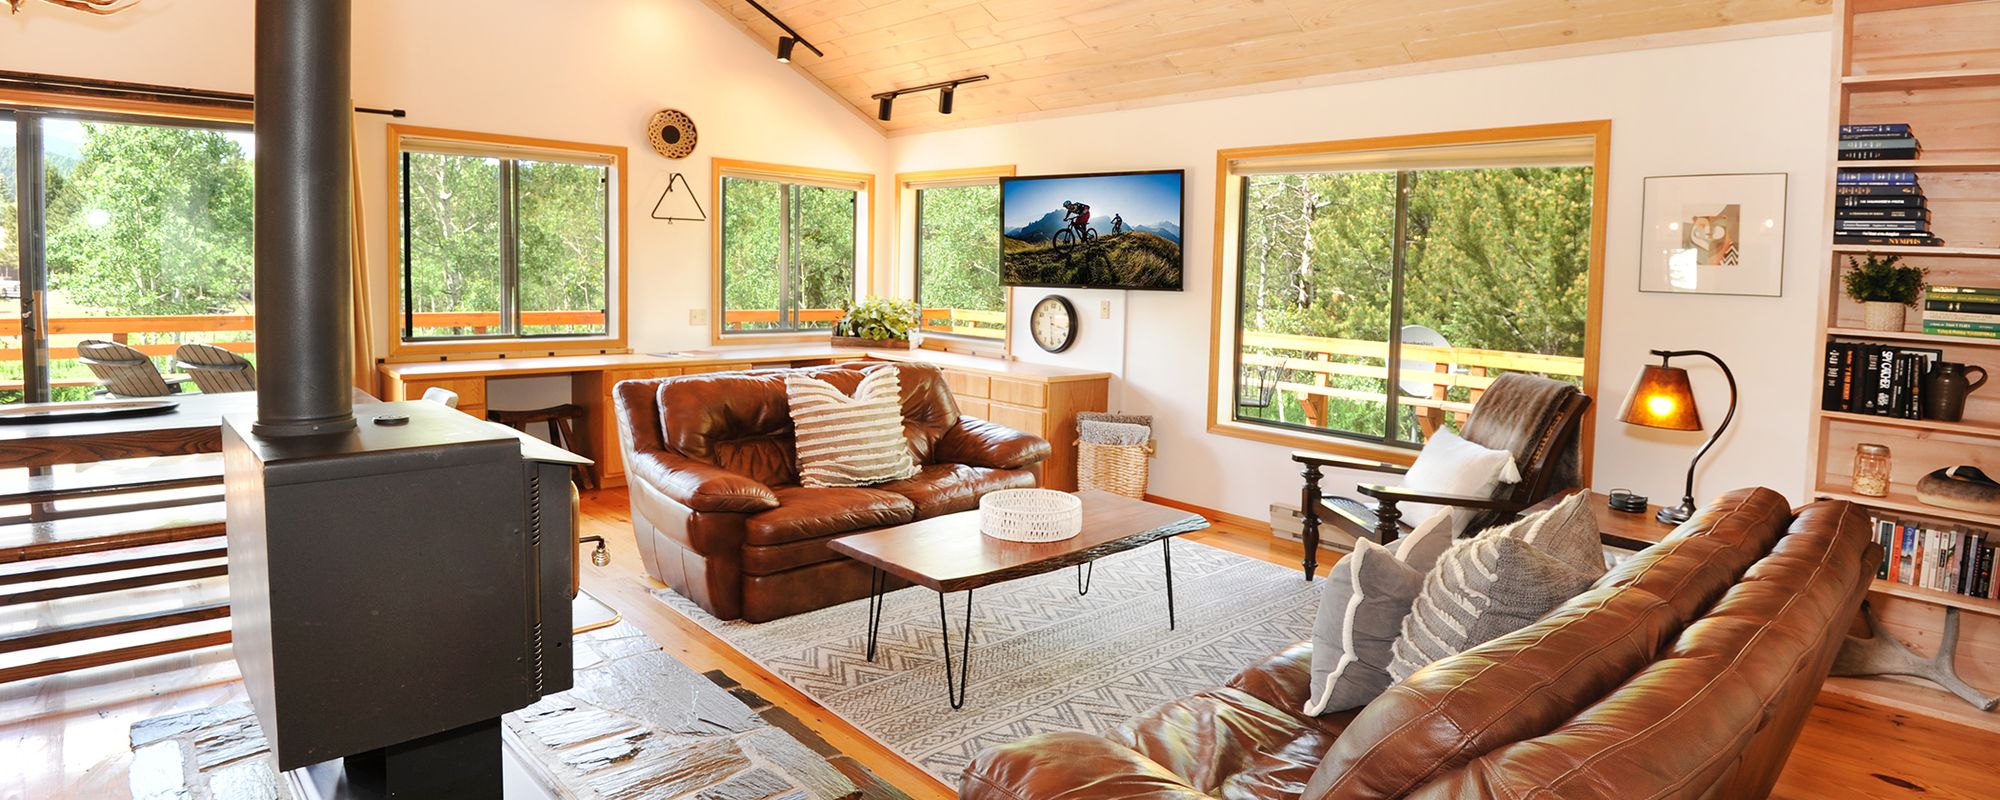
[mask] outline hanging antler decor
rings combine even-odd
[[[96,15],[110,15],[126,10],[136,5],[141,0],[42,0],[46,2],[66,8]],[[20,14],[27,0],[7,0],[12,14]]]

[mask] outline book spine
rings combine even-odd
[[[1898,522],[1892,521],[1890,545],[1886,557],[1889,563],[1889,573],[1888,580],[1895,583],[1906,583],[1902,578],[1905,571],[1902,567],[1903,542],[1904,532],[1902,524]]]
[[[1835,233],[1834,244],[1889,246],[1939,246],[1943,241],[1928,235],[1919,236],[1908,234],[1899,235],[1847,234]]]
[[[1837,186],[1836,194],[1842,196],[1905,196],[1922,197],[1921,187],[1910,184],[1897,184],[1856,182]]]
[[[1920,542],[1918,536],[1919,532],[1914,523],[1905,523],[1903,527],[1903,545],[1904,549],[1902,565],[1904,568],[1903,583],[1907,585],[1918,585],[1920,560],[1919,556]]]
[[[1942,286],[1934,285],[1927,288],[1927,296],[1949,295],[1950,297],[1939,299],[1954,299],[1971,301],[2000,303],[2000,288],[1990,287],[1974,287]]]
[[[1837,173],[1837,184],[1869,184],[1917,186],[1917,174],[1913,171],[1875,171],[1843,170]]]
[[[1983,332],[2000,332],[2000,321],[1980,320],[1936,319],[1930,315],[1943,312],[1926,312],[1924,323],[1926,328],[1936,328],[1940,330],[1970,331]],[[1979,316],[1983,315],[1946,314],[1946,316],[1961,317]]]
[[[1880,195],[1844,193],[1836,201],[1837,208],[1844,209],[1925,209],[1925,199],[1920,195]]]
[[[1931,310],[1927,308],[1922,314],[1924,321],[1937,322],[1968,323],[1977,326],[2000,324],[2000,314],[1985,312],[1966,312]],[[1985,329],[1982,327],[1974,327],[1969,329]]]
[[[2000,298],[1976,300],[1934,299],[1927,298],[1923,307],[1928,312],[2000,315]]]
[[[1898,160],[1912,160],[1918,158],[1918,150],[1913,147],[1902,148],[1869,150],[1843,150],[1839,152],[1839,161]]]
[[[1929,210],[1921,208],[1863,208],[1842,206],[1836,209],[1836,219],[1859,220],[1877,219],[1888,220],[1908,219],[1929,221]]]
[[[1979,581],[1979,596],[1991,598],[1995,593],[1995,585],[1993,579],[1993,571],[1995,555],[1995,544],[1989,543],[1983,546],[1980,556]]]
[[[2000,331],[1963,330],[1935,327],[1938,323],[1924,323],[1923,333],[1937,335],[1971,338],[2000,339]]]
[[[1923,220],[1864,220],[1845,218],[1836,218],[1835,231],[1867,234],[1878,232],[1894,233],[1899,232],[1928,232],[1928,222]]]
[[[1893,525],[1889,520],[1875,519],[1874,532],[1875,541],[1884,551],[1883,557],[1878,565],[1877,580],[1886,580],[1889,576],[1889,567],[1891,560],[1888,555],[1890,542],[1893,537]]]
[[[1915,137],[1901,136],[1899,137],[1860,137],[1844,139],[1839,142],[1839,149],[1843,151],[1886,149],[1915,148],[1919,146]]]
[[[1844,137],[1853,136],[1906,136],[1910,134],[1912,129],[1909,123],[1880,123],[1876,124],[1862,124],[1840,125],[1839,134]]]
[[[1842,351],[1847,345],[1837,342],[1828,342],[1825,349],[1825,356],[1821,406],[1823,410],[1838,410],[1837,404],[1840,398],[1840,378],[1842,363]]]

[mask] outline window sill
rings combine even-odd
[[[1212,420],[1207,429],[1213,434],[1283,446],[1288,448],[1408,466],[1416,461],[1417,451],[1391,445],[1363,442],[1332,436],[1322,436],[1282,430],[1234,421]]]
[[[751,331],[723,333],[712,333],[711,345],[749,345],[799,343],[828,343],[832,340],[830,330],[799,332],[784,331],[778,332],[757,332]]]
[[[458,357],[570,354],[597,352],[624,352],[627,348],[627,339],[622,336],[592,336],[507,339],[465,339],[410,341],[392,339],[386,355],[392,358],[406,358],[414,356]]]
[[[917,345],[918,349],[944,352],[990,358],[1005,359],[1010,355],[1005,339],[988,339],[928,333],[922,336]]]

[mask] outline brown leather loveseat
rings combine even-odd
[[[1000,489],[1034,487],[1038,478],[1030,469],[1050,455],[1050,445],[1041,438],[960,414],[939,370],[929,364],[879,364],[763,370],[620,382],[613,391],[638,546],[648,572],[719,618],[767,621],[864,597],[869,591],[870,569],[831,552],[825,545],[832,537],[975,508],[981,495]],[[808,488],[798,485],[792,428],[784,382],[787,373],[804,372],[850,394],[868,370],[899,369],[905,434],[922,472],[906,480],[858,488]]]
[[[1769,794],[1882,557],[1869,537],[1864,510],[1844,502],[1816,502],[1794,515],[1778,494],[1759,488],[1726,494],[1661,543],[1622,563],[1585,592],[1533,625],[1424,668],[1362,709],[1316,718],[1299,714],[1309,692],[1309,644],[1297,645],[1215,688],[1165,704],[1105,736],[1054,733],[988,749],[964,773],[961,796],[975,800],[1031,800],[1247,798],[1759,798]]]

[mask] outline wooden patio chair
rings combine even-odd
[[[89,368],[103,387],[98,392],[116,397],[156,397],[178,393],[185,379],[167,380],[146,354],[125,344],[100,340],[84,340],[77,345],[78,360]]]
[[[1579,424],[1592,399],[1572,385],[1552,379],[1512,372],[1497,378],[1478,400],[1463,426],[1462,438],[1488,448],[1511,452],[1524,480],[1500,486],[1492,497],[1480,497],[1416,491],[1393,485],[1358,484],[1355,491],[1375,502],[1321,492],[1322,469],[1335,468],[1394,474],[1406,474],[1407,466],[1300,451],[1292,459],[1304,465],[1301,501],[1306,579],[1312,579],[1323,520],[1353,535],[1385,545],[1410,531],[1396,505],[1403,501],[1472,509],[1478,512],[1459,535],[1466,536],[1513,519],[1519,512],[1556,493],[1579,485]]]
[[[177,348],[175,354],[176,368],[186,372],[203,394],[254,391],[257,387],[257,377],[254,365],[242,356],[224,348],[204,343],[186,343]]]

